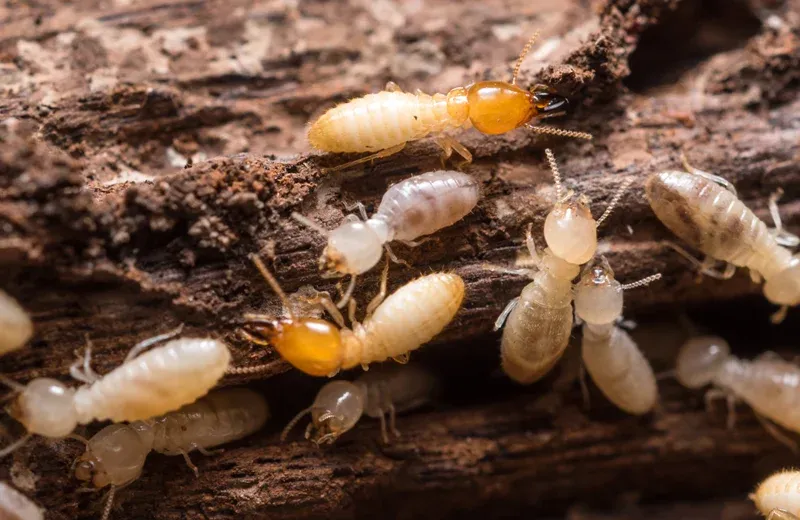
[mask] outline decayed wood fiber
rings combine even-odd
[[[437,342],[420,355],[443,367],[451,395],[443,406],[403,418],[404,439],[389,448],[376,446],[374,425],[366,424],[330,451],[277,443],[276,432],[292,413],[312,400],[315,383],[289,373],[260,384],[279,415],[270,429],[201,464],[201,478],[195,479],[178,460],[152,456],[141,480],[123,492],[124,518],[204,518],[356,516],[490,516],[518,512],[559,515],[578,503],[607,505],[628,492],[653,501],[742,495],[767,468],[792,459],[747,416],[733,435],[700,411],[696,395],[668,388],[662,410],[650,418],[630,419],[601,406],[601,414],[582,414],[576,391],[565,393],[566,406],[543,412],[538,400],[552,381],[520,391],[482,368],[496,366],[497,336],[489,333],[496,315],[528,281],[485,271],[483,263],[512,264],[527,222],[539,231],[554,194],[542,149],[554,147],[567,187],[589,196],[597,216],[626,175],[637,179],[602,232],[604,249],[620,280],[634,280],[659,270],[664,281],[626,294],[626,314],[673,312],[689,307],[701,322],[714,310],[720,326],[744,317],[760,335],[744,335],[738,346],[753,353],[791,336],[798,322],[794,312],[776,332],[763,326],[770,310],[744,272],[728,282],[696,279],[684,261],[660,243],[669,236],[643,201],[642,184],[648,173],[678,167],[682,150],[696,166],[731,179],[748,205],[766,217],[766,197],[780,186],[785,192],[781,207],[786,225],[796,230],[800,213],[797,3],[637,0],[601,2],[299,2],[86,2],[21,2],[0,10],[0,174],[0,282],[32,312],[38,329],[32,346],[2,360],[2,372],[23,381],[42,375],[62,377],[88,332],[96,345],[96,368],[103,373],[119,363],[134,341],[183,322],[189,334],[211,334],[231,342],[236,364],[272,363],[271,377],[289,369],[272,351],[244,344],[235,334],[237,319],[244,311],[278,311],[277,302],[246,260],[247,253],[261,251],[289,292],[307,284],[332,289],[315,271],[324,240],[288,218],[296,210],[331,228],[341,222],[347,204],[359,200],[373,209],[390,183],[439,166],[438,149],[426,140],[368,168],[327,175],[320,169],[348,158],[308,153],[303,125],[334,103],[380,88],[390,78],[408,90],[442,91],[478,78],[505,77],[527,35],[539,28],[542,42],[525,63],[521,83],[546,82],[572,99],[574,111],[552,124],[594,133],[593,143],[540,138],[521,131],[493,138],[470,132],[461,139],[477,156],[466,171],[481,180],[485,196],[473,214],[415,249],[395,247],[414,267],[392,266],[392,287],[429,270],[455,270],[469,287],[464,309]],[[92,498],[77,495],[68,467],[78,447],[35,443],[0,470],[52,511],[52,518],[92,517]],[[376,288],[377,271],[362,277],[357,296],[363,303]]]

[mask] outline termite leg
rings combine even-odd
[[[710,414],[713,410],[713,402],[714,400],[727,397],[728,393],[719,389],[713,388],[706,392],[704,397],[706,412]]]
[[[357,208],[361,217],[364,221],[368,220],[368,216],[365,205],[362,202],[358,201],[352,204],[345,204],[345,209],[348,211],[352,211]]]
[[[333,301],[327,292],[319,291],[316,294],[308,299],[309,303],[316,305],[320,305],[332,318],[340,328],[344,328],[345,324],[344,317],[339,309]]]
[[[381,430],[381,434],[384,444],[389,444],[390,440],[388,435],[385,414],[383,410],[381,410],[379,415]]]
[[[493,331],[496,331],[502,328],[509,315],[514,309],[517,305],[519,301],[520,297],[516,297],[510,301],[498,317],[494,325]]]
[[[736,267],[735,265],[728,263],[724,271],[721,272],[711,267],[717,262],[711,257],[706,257],[702,262],[698,260],[685,249],[670,241],[664,241],[663,243],[681,255],[696,267],[698,268],[700,274],[708,276],[717,279],[725,280],[729,279],[734,275]]]
[[[390,260],[396,263],[403,265],[407,267],[412,267],[411,264],[400,258],[394,253],[392,249],[388,244],[384,244],[384,248]]]
[[[337,309],[342,309],[347,303],[351,298],[356,284],[357,275],[351,273],[350,281],[346,290],[343,294],[341,299],[336,305]]]
[[[330,168],[324,168],[324,172],[334,172],[349,168],[356,165],[387,157],[399,152],[406,146],[406,142],[401,144],[388,148],[358,159]]]
[[[788,313],[789,307],[786,305],[782,305],[770,318],[771,322],[776,325],[782,323],[786,317]]]
[[[396,437],[398,438],[402,435],[396,427],[396,410],[394,404],[389,404],[388,410],[389,418],[389,426],[390,432]]]
[[[435,139],[437,144],[443,149],[442,159],[442,166],[444,167],[446,160],[451,157],[453,150],[465,160],[455,166],[459,168],[471,163],[473,158],[471,152],[459,142],[450,136],[442,135]]]
[[[381,277],[379,293],[377,293],[369,303],[366,310],[366,317],[370,317],[373,313],[386,297],[388,281],[389,265],[388,257],[387,257]]]
[[[784,193],[782,188],[777,188],[773,194],[769,197],[769,209],[774,225],[773,234],[777,242],[781,245],[787,247],[797,247],[800,243],[800,238],[797,236],[783,229],[782,223],[777,202]]]
[[[399,85],[393,81],[388,81],[385,86],[385,90],[389,92],[403,92],[403,91]]]
[[[357,301],[353,298],[351,298],[348,303],[348,318],[351,324],[357,323],[356,319]]]
[[[798,517],[791,513],[782,509],[773,509],[769,514],[765,520],[798,520]]]
[[[69,370],[71,377],[81,382],[88,384],[91,384],[101,378],[91,369],[91,361],[93,345],[88,334],[85,337],[86,345],[83,356],[77,355],[80,357],[71,365]]]
[[[137,344],[133,347],[131,349],[127,355],[124,362],[126,362],[134,358],[147,349],[157,344],[171,339],[178,336],[182,333],[185,324],[181,324],[171,331],[142,341]]]
[[[205,456],[213,456],[218,455],[224,453],[225,450],[221,448],[212,450],[208,450],[201,446],[196,444],[192,444],[193,448],[197,450],[200,453]]]
[[[419,246],[433,239],[433,237],[427,236],[429,237],[424,237],[417,240],[400,240],[398,241],[408,247],[414,248]]]
[[[185,451],[180,452],[189,468],[193,471],[196,477],[199,477],[199,470],[195,464],[191,461],[189,454]]]
[[[756,284],[760,284],[762,282],[763,278],[761,274],[757,271],[752,269],[751,268],[749,272],[751,280],[751,281]]]
[[[393,357],[394,361],[400,364],[406,364],[409,362],[410,358],[410,352],[409,354],[408,352],[401,355]]]
[[[585,365],[581,361],[579,371],[579,383],[581,390],[583,401],[584,409],[588,412],[590,409],[590,396],[588,386],[586,380],[586,370]]]
[[[17,393],[23,392],[27,388],[23,385],[1,374],[0,375],[0,383],[1,383],[11,389],[13,393],[12,396]]]
[[[767,418],[756,412],[755,414],[762,426],[774,439],[788,447],[793,453],[798,453],[798,446],[796,442],[779,430],[779,428],[770,421]]]
[[[538,254],[532,232],[532,223],[529,223],[526,229],[526,246],[532,261],[538,266],[540,264],[541,260]]]

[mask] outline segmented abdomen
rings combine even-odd
[[[790,430],[800,433],[800,367],[785,361],[763,359],[750,362],[744,361],[738,361],[739,365],[733,370],[728,370],[723,374],[722,385],[730,389],[740,398],[746,402],[758,413]]]
[[[269,416],[268,406],[263,396],[250,390],[241,388],[232,388],[215,391],[196,401],[155,420],[152,431],[154,436],[153,448],[156,452],[172,455],[190,451],[196,446],[209,448],[240,439],[257,431],[264,425]]]
[[[565,298],[563,305],[549,305],[534,281],[524,288],[518,303],[506,320],[501,341],[501,356],[502,368],[510,378],[522,384],[529,384],[535,382],[549,372],[562,356],[568,344],[572,328],[573,318],[571,298]]]
[[[343,367],[349,368],[358,364],[366,364],[400,356],[420,347],[442,331],[452,320],[460,307],[464,296],[465,288],[463,280],[457,275],[449,273],[436,273],[418,278],[405,285],[389,296],[361,326],[354,331],[360,348],[353,347],[353,352],[346,352]]]
[[[658,397],[658,392],[655,376],[650,365],[637,346],[626,332],[613,325],[609,335],[604,332],[594,334],[589,324],[584,324],[582,344],[582,356],[585,367],[598,387],[608,399],[621,409],[629,413],[637,415],[647,413],[654,407]]]
[[[774,509],[782,509],[796,516],[800,516],[800,472],[796,471],[782,471],[771,476],[762,482],[757,489],[754,498],[755,503],[760,513],[766,516]]]
[[[391,240],[413,240],[453,224],[471,212],[477,203],[480,193],[478,181],[466,174],[453,171],[433,171],[407,179],[394,185],[384,194],[377,212],[372,218],[384,220],[392,231]]]
[[[142,420],[161,415],[193,402],[213,388],[226,371],[230,360],[230,352],[224,343],[211,339],[181,338],[151,350],[118,367],[95,383],[79,389],[74,398],[80,422],[84,424],[96,420],[109,420],[117,422]]]
[[[443,130],[451,126],[451,119],[448,114],[446,96],[442,94],[433,95],[383,91],[358,98],[330,109],[312,124],[308,131],[309,142],[316,149],[329,152],[375,152],[421,138],[431,133]]]
[[[778,245],[764,223],[753,214],[732,192],[705,178],[687,172],[670,171],[652,175],[646,182],[646,191],[650,204],[659,219],[680,238],[711,257],[739,266],[753,268],[768,277],[781,267],[785,250]]]

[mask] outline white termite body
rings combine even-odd
[[[783,307],[782,312],[777,315],[776,322],[781,320],[786,307],[800,304],[800,255],[792,256],[791,252],[780,244],[777,238],[783,233],[777,220],[778,229],[772,230],[739,200],[736,194],[710,179],[709,174],[674,171],[666,171],[651,176],[646,183],[646,193],[652,209],[661,221],[674,233],[683,240],[712,259],[722,260],[734,266],[749,268],[756,278],[763,277],[765,281],[763,291],[769,301]],[[773,216],[778,219],[777,209],[773,209]],[[776,204],[773,197],[771,204]]]
[[[583,322],[582,357],[584,365],[598,387],[608,399],[625,412],[636,415],[645,414],[652,410],[658,399],[656,378],[650,365],[628,333],[616,325],[622,316],[624,290],[649,283],[661,275],[655,275],[625,287],[615,279],[613,273],[604,258],[602,263],[590,268],[575,287],[575,313]]]
[[[800,471],[794,470],[783,470],[772,475],[759,484],[755,492],[750,495],[760,513],[766,516],[768,520],[797,520],[800,516]]]
[[[31,435],[36,434],[51,438],[63,438],[69,436],[78,424],[87,424],[95,420],[109,420],[116,422],[143,420],[175,410],[205,395],[223,376],[230,362],[230,353],[227,345],[215,339],[195,338],[182,338],[167,342],[125,362],[111,372],[101,377],[94,373],[89,366],[90,352],[88,348],[82,372],[74,364],[70,373],[87,384],[74,389],[54,379],[38,378],[23,386],[6,380],[19,394],[7,409],[9,414],[25,426],[28,433],[23,439],[0,451],[0,456],[8,454]],[[146,340],[133,348],[131,354],[150,346],[155,342],[173,336],[175,332]]]
[[[328,244],[320,260],[320,267],[341,274],[358,275],[368,271],[379,262],[386,244],[392,241],[410,242],[458,222],[474,209],[480,196],[480,186],[477,180],[466,174],[454,171],[434,171],[412,177],[395,184],[385,193],[375,214],[368,219],[361,205],[363,221],[351,214],[346,221],[334,230],[327,232]],[[304,218],[296,217],[302,222],[306,222]]]
[[[23,494],[18,491],[4,482],[0,482],[0,519],[5,520],[43,520],[44,516],[43,511],[35,504]]]
[[[591,260],[597,248],[597,228],[613,210],[627,184],[615,195],[602,217],[595,221],[584,197],[574,198],[571,193],[562,198],[560,176],[553,153],[548,149],[546,153],[555,178],[557,203],[545,219],[544,235],[547,246],[541,259],[538,255],[529,228],[526,243],[536,268],[522,272],[532,277],[533,281],[524,288],[519,298],[511,301],[495,323],[495,331],[505,324],[501,342],[501,356],[502,368],[510,378],[522,384],[530,384],[544,376],[558,361],[567,347],[573,324],[572,297],[572,280],[580,273],[580,265]]]
[[[677,359],[676,368],[676,376],[679,382],[689,388],[699,388],[712,383],[716,390],[712,390],[711,396],[722,395],[731,399],[738,398],[750,405],[759,416],[766,418],[792,431],[800,433],[800,367],[783,360],[773,353],[766,353],[751,361],[740,359],[730,354],[730,348],[724,339],[712,336],[702,336],[691,339],[682,346]]]
[[[30,339],[33,333],[33,325],[30,318],[17,301],[0,289],[0,355],[19,349]]]
[[[168,455],[183,455],[187,463],[197,473],[197,469],[187,456],[193,449],[208,454],[207,449],[244,438],[260,429],[269,417],[269,408],[263,396],[248,389],[233,388],[214,391],[193,403],[159,417],[127,424],[113,424],[104,428],[90,439],[75,468],[75,475],[79,480],[90,482],[96,489],[112,485],[112,489],[130,484],[140,476],[147,456],[152,451]],[[108,518],[111,504],[109,500],[103,518]]]
[[[300,418],[309,412],[312,420],[306,431],[306,438],[318,445],[335,442],[337,438],[354,427],[363,415],[380,419],[383,442],[389,442],[388,430],[399,436],[395,426],[395,415],[418,408],[429,402],[437,389],[438,381],[432,373],[417,364],[404,365],[380,366],[364,374],[354,381],[336,380],[325,385],[318,393],[312,406],[298,414],[287,426],[283,433],[284,438]],[[389,426],[387,431],[386,415],[389,415]]]

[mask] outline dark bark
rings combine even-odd
[[[42,375],[62,377],[88,332],[96,345],[96,369],[110,371],[135,341],[183,321],[190,333],[222,336],[232,345],[236,364],[273,363],[275,376],[289,369],[272,351],[243,343],[235,334],[237,317],[244,311],[277,311],[277,301],[246,260],[248,252],[264,253],[288,292],[307,284],[331,289],[315,270],[324,239],[292,222],[290,213],[297,210],[331,228],[341,221],[346,203],[361,200],[372,210],[390,183],[439,166],[438,150],[429,140],[410,144],[405,151],[367,168],[326,175],[319,169],[350,158],[308,154],[304,124],[334,103],[381,88],[389,78],[408,90],[443,91],[478,78],[504,78],[531,29],[540,29],[546,55],[526,59],[520,83],[546,82],[571,98],[575,110],[552,124],[594,133],[594,143],[546,139],[521,131],[493,138],[469,132],[461,140],[477,157],[465,170],[481,180],[485,195],[476,212],[417,248],[394,248],[415,267],[392,266],[391,287],[430,270],[456,270],[469,285],[464,309],[445,333],[419,356],[442,368],[450,396],[442,407],[404,417],[401,443],[377,449],[374,425],[364,426],[324,453],[301,445],[279,446],[275,433],[290,415],[313,398],[313,382],[289,374],[260,383],[278,411],[270,429],[201,464],[202,474],[196,481],[178,460],[152,456],[142,478],[123,493],[126,518],[382,516],[493,516],[516,512],[559,515],[578,502],[607,507],[618,496],[636,492],[645,502],[742,496],[766,470],[790,458],[748,415],[733,435],[700,411],[696,396],[667,383],[662,411],[641,420],[622,416],[605,405],[585,416],[579,409],[577,391],[564,393],[565,407],[541,412],[534,399],[549,390],[549,381],[521,391],[492,377],[487,367],[496,367],[497,337],[488,333],[496,316],[527,280],[485,272],[482,263],[512,264],[527,222],[539,233],[554,192],[542,149],[553,146],[569,187],[590,197],[597,216],[625,175],[638,177],[603,231],[606,253],[619,279],[628,282],[659,271],[664,281],[626,294],[626,314],[649,316],[686,310],[748,352],[785,346],[799,326],[795,311],[777,330],[765,323],[770,310],[744,272],[725,282],[696,278],[688,264],[660,243],[670,236],[645,203],[641,187],[648,174],[677,166],[682,150],[696,166],[732,180],[747,204],[765,217],[767,196],[783,187],[782,214],[790,229],[800,224],[798,157],[800,47],[798,2],[625,0],[605,2],[427,2],[417,11],[414,2],[301,2],[298,10],[277,2],[82,2],[23,2],[0,9],[0,116],[0,283],[32,311],[38,332],[31,346],[3,359],[1,371],[22,381]],[[91,501],[76,495],[68,464],[78,448],[35,443],[15,456],[11,469],[16,484],[35,474],[27,489],[58,518],[72,518]],[[356,297],[363,303],[376,288],[378,270],[363,277]],[[674,342],[652,352],[661,368],[668,368]],[[756,461],[771,453],[778,459],[754,469]]]

